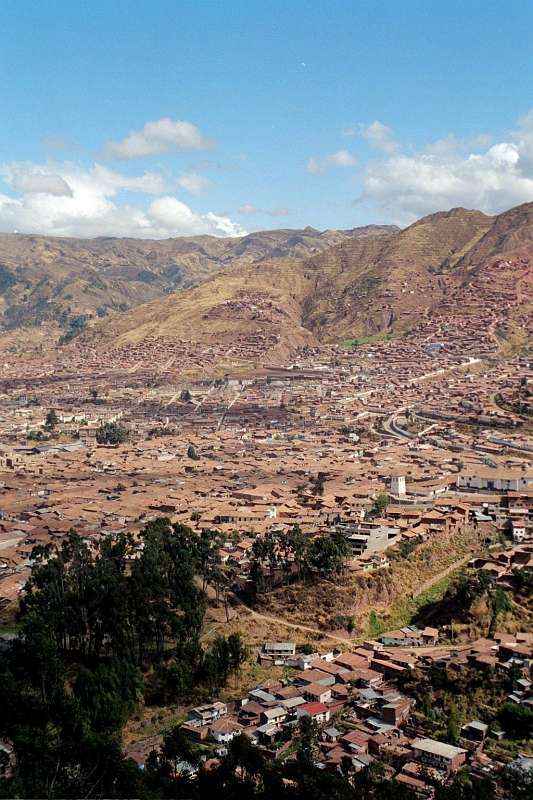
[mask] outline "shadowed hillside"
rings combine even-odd
[[[306,324],[312,329],[337,338],[341,337],[373,334],[385,331],[403,331],[415,324],[421,314],[433,307],[444,295],[445,285],[438,275],[453,268],[462,255],[471,248],[490,227],[492,219],[477,211],[454,209],[423,218],[398,234],[373,241],[371,247],[365,247],[363,243],[348,241],[318,257],[315,262],[319,273],[327,272],[328,279],[322,289],[307,301],[305,312]]]
[[[226,267],[237,264],[244,267],[268,258],[293,256],[303,258],[319,253],[351,236],[351,231],[318,231],[307,227],[303,230],[281,230],[260,232],[236,239],[225,239],[206,236],[160,240],[100,238],[89,240],[0,233],[0,325],[5,330],[53,322],[68,330],[71,326],[132,308],[179,289],[195,286]]]
[[[531,277],[529,260],[533,250],[531,221],[533,210],[533,203],[495,217],[460,208],[427,216],[401,232],[382,228],[344,233],[342,241],[312,256],[267,257],[244,264],[238,259],[197,287],[179,292],[114,318],[91,332],[91,342],[99,346],[112,342],[114,346],[139,342],[148,337],[172,336],[208,344],[215,339],[231,347],[239,337],[273,356],[286,355],[296,346],[370,335],[403,335],[422,321],[437,315],[456,321],[491,306],[492,319],[497,320],[500,308],[506,317],[501,329],[494,323],[493,334],[504,339],[507,334],[522,342],[529,337]],[[292,246],[306,231],[292,235]],[[248,240],[248,247],[255,247],[256,233]],[[520,303],[513,294],[518,286]]]

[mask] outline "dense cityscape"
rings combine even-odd
[[[3,0],[0,30],[1,108],[0,157],[0,800],[103,800],[533,800],[533,131],[531,38],[533,7],[526,3],[340,0],[139,1]]]

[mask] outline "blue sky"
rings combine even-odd
[[[533,197],[533,6],[529,0],[398,1],[214,0],[128,0],[2,0],[0,11],[0,93],[3,123],[0,127],[0,229],[75,235],[122,235],[161,236],[208,232],[219,235],[269,227],[345,227],[387,221],[406,224],[426,213],[456,205],[479,207],[491,214]]]

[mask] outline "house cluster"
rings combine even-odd
[[[468,565],[470,568],[478,570],[488,575],[495,585],[505,588],[512,587],[515,575],[515,571],[528,570],[533,570],[533,543],[529,543],[516,546],[509,549],[493,552],[490,558],[482,557],[475,558],[470,561]]]
[[[513,634],[502,632],[496,632],[492,638],[482,638],[465,645],[458,645],[456,649],[441,650],[437,647],[432,653],[424,653],[421,657],[421,663],[427,666],[437,664],[457,673],[470,668],[482,670],[494,670],[504,675],[509,674],[512,669],[517,668],[521,675],[516,682],[515,687],[509,692],[508,700],[533,710],[533,688],[531,680],[531,672],[533,665],[533,633],[517,631]]]
[[[437,647],[437,630],[407,627],[381,635],[380,641],[369,641],[352,651],[298,652],[294,642],[264,642],[257,659],[264,665],[283,664],[288,678],[267,680],[256,686],[237,702],[227,705],[219,701],[191,709],[181,731],[195,742],[211,744],[213,758],[222,755],[233,738],[244,734],[273,757],[291,757],[297,746],[301,717],[309,717],[317,723],[320,732],[314,758],[318,768],[335,771],[345,768],[348,762],[354,770],[363,770],[376,760],[396,767],[386,766],[391,778],[410,787],[420,798],[431,798],[435,793],[427,774],[444,783],[467,763],[481,774],[495,773],[501,766],[483,751],[487,737],[500,738],[506,734],[487,723],[473,718],[461,727],[459,745],[432,738],[428,729],[414,717],[415,699],[397,689],[397,678],[407,670],[441,664],[454,671],[469,667],[507,671],[517,664],[522,673],[509,697],[510,702],[533,706],[533,695],[529,673],[533,660],[533,635],[524,633],[496,635],[453,650]]]
[[[216,529],[226,538],[220,557],[244,583],[249,579],[250,553],[255,537],[299,526],[306,538],[343,530],[351,552],[348,569],[363,573],[388,568],[390,548],[468,530],[472,526],[504,533],[521,546],[533,538],[532,436],[517,408],[497,405],[496,396],[524,395],[531,375],[530,361],[522,355],[504,362],[494,359],[494,325],[503,325],[514,286],[501,286],[497,272],[464,299],[464,306],[454,306],[463,289],[451,289],[449,315],[427,317],[404,337],[371,341],[355,346],[305,344],[280,352],[275,331],[233,336],[231,349],[224,341],[199,342],[171,336],[153,337],[101,351],[75,340],[60,352],[40,349],[19,358],[0,343],[0,598],[12,601],[28,576],[32,546],[62,539],[72,527],[87,538],[126,530],[136,535],[150,519],[163,515],[198,529]],[[212,313],[277,318],[283,312],[259,293],[246,292]],[[95,437],[99,425],[117,420],[129,430],[128,440],[119,446],[99,446]],[[53,408],[58,424],[48,430],[45,421]],[[375,505],[381,494],[389,497],[387,510]],[[400,285],[393,290],[409,295],[411,288]],[[478,294],[488,297],[481,314]],[[530,264],[519,264],[521,276]]]
[[[274,754],[281,754],[298,734],[300,719],[306,715],[321,726],[323,730],[319,764],[328,769],[336,769],[344,757],[349,757],[357,769],[365,768],[380,752],[380,747],[395,746],[400,735],[399,728],[408,718],[413,701],[397,690],[390,681],[414,662],[415,658],[389,652],[378,642],[368,642],[353,652],[297,653],[295,644],[290,642],[266,642],[257,657],[263,663],[282,663],[293,670],[293,677],[282,680],[270,679],[253,688],[231,709],[219,702],[191,709],[186,723],[181,726],[181,731],[196,741],[210,741],[222,746],[243,733]],[[331,723],[342,718],[344,722],[342,732]]]

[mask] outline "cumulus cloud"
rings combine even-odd
[[[141,130],[132,130],[125,139],[117,142],[109,142],[104,146],[103,157],[112,160],[128,160],[166,153],[209,149],[213,148],[213,142],[203,136],[195,125],[188,121],[171,119],[167,117],[158,120],[146,122]]]
[[[400,147],[393,137],[392,129],[376,120],[367,126],[362,128],[361,133],[362,137],[375,149],[383,151],[389,154],[395,153]]]
[[[11,185],[15,191],[27,194],[37,194],[41,193],[56,196],[61,196],[72,197],[72,191],[69,185],[60,175],[38,171],[32,168],[23,168],[14,169],[14,170],[6,175],[6,179]]]
[[[36,165],[30,162],[16,162],[0,165],[0,176],[17,192],[24,194],[40,193],[58,196],[73,197],[73,185],[79,194],[87,191],[94,194],[102,193],[113,195],[120,191],[136,191],[151,194],[161,194],[168,190],[166,182],[159,173],[145,172],[140,176],[132,177],[112,170],[98,163],[88,170],[84,170],[69,161],[62,164]]]
[[[238,208],[239,214],[251,216],[252,215],[267,215],[273,217],[279,217],[288,216],[290,212],[288,208],[281,207],[270,209],[264,209],[256,207],[254,204],[246,203]]]
[[[357,166],[357,160],[348,150],[340,150],[336,152],[322,157],[312,157],[308,160],[306,168],[307,172],[311,174],[322,174],[334,168],[345,168]]]
[[[196,172],[185,172],[178,178],[178,184],[189,193],[194,195],[198,195],[202,193],[209,183],[208,178]]]
[[[341,131],[341,135],[347,137],[356,137],[363,138],[374,149],[383,151],[388,154],[393,154],[399,150],[399,145],[394,138],[392,129],[379,121],[380,120],[376,120],[369,124],[365,124],[359,123],[345,128]]]
[[[162,177],[155,173],[147,172],[139,176],[128,176],[97,164],[88,169],[69,163],[46,166],[20,163],[1,165],[0,173],[8,185],[20,194],[13,196],[0,193],[0,230],[67,236],[93,237],[98,236],[125,236],[147,238],[164,238],[183,235],[211,234],[217,236],[239,236],[245,233],[242,227],[227,217],[211,213],[199,214],[168,193],[169,189]],[[45,193],[25,190],[24,186],[33,174],[58,177],[70,187],[70,194]],[[147,205],[119,203],[117,196],[124,192],[132,192],[158,196]]]
[[[491,144],[493,140],[489,134],[480,134],[464,138],[458,137],[453,133],[447,134],[447,136],[432,143],[426,147],[424,153],[442,156],[455,153],[465,153],[482,149],[487,149]]]
[[[464,142],[448,138],[448,146],[443,146],[443,141],[427,148],[422,152],[405,154],[397,153],[385,159],[368,165],[363,176],[363,192],[359,199],[376,205],[398,224],[408,224],[423,215],[457,206],[476,208],[488,213],[497,213],[515,205],[533,200],[533,111],[520,119],[516,128],[506,139],[487,147],[485,138],[478,139],[478,152],[464,152]]]
[[[517,146],[519,154],[519,166],[525,174],[533,176],[533,108],[530,111],[519,119],[516,129],[512,132],[512,137]]]

